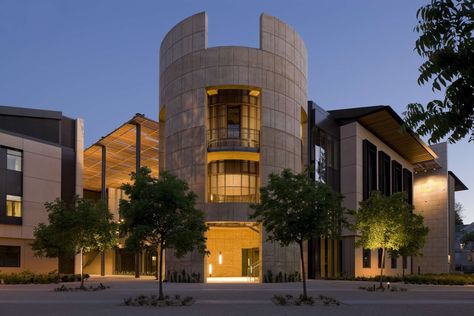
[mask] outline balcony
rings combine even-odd
[[[228,126],[223,128],[219,128],[209,129],[207,137],[208,141],[208,151],[247,151],[258,152],[260,145],[260,133],[258,129],[243,128],[239,126]]]

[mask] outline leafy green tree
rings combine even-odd
[[[277,242],[282,246],[287,246],[295,242],[299,247],[302,270],[303,290],[303,297],[307,299],[306,276],[303,255],[303,243],[314,237],[324,237],[334,239],[340,238],[341,224],[345,222],[344,217],[344,209],[341,205],[343,197],[324,184],[309,179],[306,173],[294,174],[290,169],[285,169],[279,174],[271,174],[267,185],[260,189],[261,198],[259,203],[251,206],[254,211],[249,217],[262,223],[268,235],[268,240]]]
[[[126,247],[131,250],[136,250],[148,245],[156,248],[159,254],[159,299],[163,301],[163,254],[165,249],[173,249],[178,258],[195,249],[204,254],[206,250],[205,245],[205,233],[207,229],[204,219],[204,213],[195,208],[196,196],[194,192],[190,191],[186,182],[165,171],[160,173],[160,178],[152,178],[150,169],[142,167],[138,173],[131,173],[132,184],[124,184],[122,188],[130,200],[120,200],[120,215],[123,220],[121,228],[123,232],[127,234]]]
[[[396,193],[388,197],[374,190],[367,200],[361,201],[359,210],[351,213],[355,216],[355,223],[353,229],[359,233],[360,237],[355,246],[373,250],[378,249],[382,249],[382,259],[380,271],[380,287],[383,288],[383,271],[385,264],[385,260],[387,251],[395,254],[410,255],[414,254],[423,247],[425,238],[428,232],[427,228],[423,226],[423,217],[413,213],[414,208],[406,200],[404,193]]]
[[[70,203],[66,203],[59,199],[45,204],[48,214],[49,224],[40,223],[34,230],[34,235],[35,239],[31,246],[37,256],[54,258],[62,255],[71,256],[80,254],[81,258],[81,289],[84,285],[82,257],[84,252],[97,251],[104,251],[116,245],[117,240],[116,236],[117,226],[113,219],[104,202],[97,202],[77,197]]]
[[[423,220],[423,216],[413,213],[413,206],[408,206],[410,207],[405,208],[401,215],[403,224],[402,228],[403,236],[403,244],[398,251],[394,250],[390,250],[393,255],[398,255],[406,257],[411,256],[417,256],[422,254],[421,251],[425,244],[427,235],[429,230],[424,224]],[[402,275],[404,278],[405,272],[405,267],[402,267]]]
[[[463,225],[463,215],[464,209],[463,205],[459,202],[456,202],[454,207],[455,217],[455,221],[456,231],[458,228],[458,226]]]
[[[467,245],[470,243],[471,243],[471,251],[473,250],[474,246],[474,232],[467,232],[462,236],[461,240],[460,240],[462,244]]]
[[[432,91],[445,92],[444,100],[433,100],[425,106],[418,103],[409,104],[405,113],[407,125],[417,130],[420,135],[430,137],[429,141],[435,143],[447,136],[450,142],[456,142],[469,134],[469,141],[474,140],[474,43],[473,39],[474,23],[474,0],[432,0],[430,4],[420,8],[417,12],[418,23],[415,29],[420,35],[416,43],[416,49],[419,55],[426,60],[419,68],[420,73],[417,84],[423,85],[432,81]]]

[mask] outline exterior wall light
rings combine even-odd
[[[256,90],[251,90],[249,93],[250,96],[258,97],[260,93],[260,91]]]
[[[213,276],[212,275],[212,269],[213,271],[212,267],[212,263],[211,262],[208,266],[208,269],[209,277]]]
[[[222,265],[223,260],[222,255],[221,251],[220,253],[219,251],[218,259],[219,265]]]

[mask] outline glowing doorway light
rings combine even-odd
[[[218,260],[219,265],[222,265],[223,260],[222,255],[221,251],[220,253],[219,251]]]
[[[212,264],[211,262],[208,266],[208,270],[209,276],[212,276]]]

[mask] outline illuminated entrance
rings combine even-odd
[[[240,222],[213,222],[208,224],[209,228],[207,232],[207,248],[210,253],[206,258],[205,271],[206,278],[208,283],[234,283],[259,282],[261,273],[261,245],[262,241],[260,225],[256,223]]]

